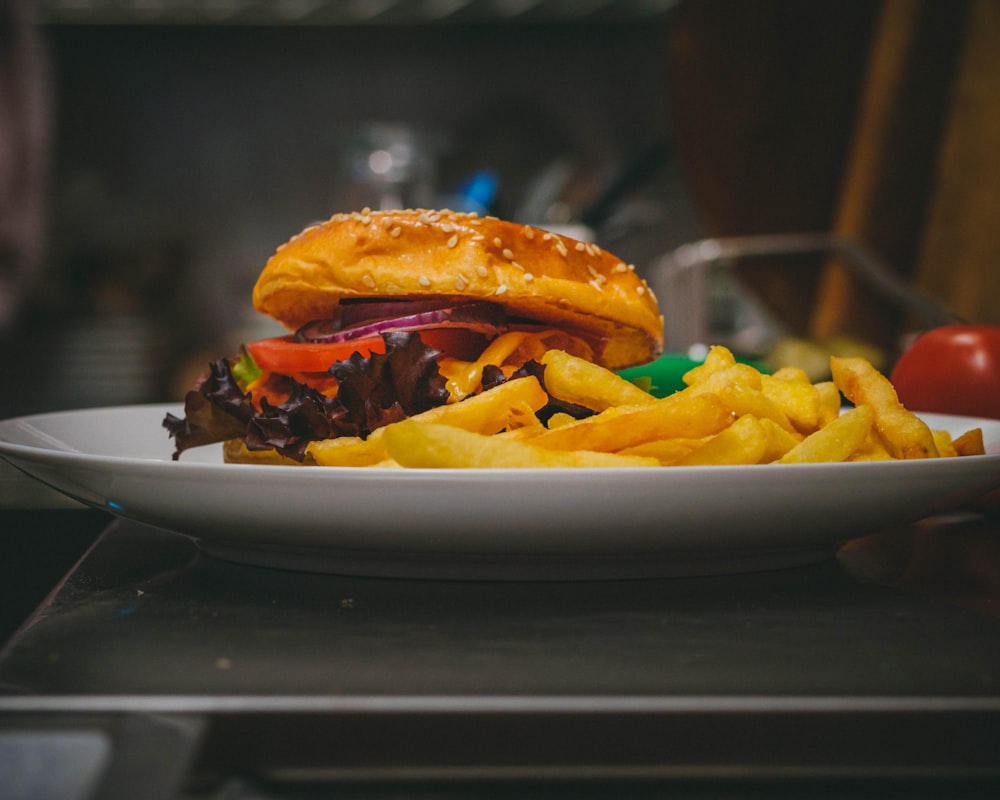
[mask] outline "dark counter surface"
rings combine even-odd
[[[7,693],[57,695],[220,695],[574,695],[961,696],[1000,695],[1000,620],[959,606],[856,580],[842,562],[769,572],[666,580],[562,582],[480,582],[397,580],[302,573],[247,566],[204,556],[190,540],[133,523],[116,522],[44,607],[40,609],[0,655],[0,685]]]
[[[111,732],[113,764],[135,764],[137,741],[160,741],[155,750],[184,765],[165,785],[232,791],[232,775],[251,776],[254,792],[289,781],[299,788],[346,781],[355,789],[406,780],[471,781],[542,780],[550,790],[565,781],[622,781],[636,791],[659,781],[683,781],[688,790],[741,778],[803,788],[801,781],[823,781],[858,796],[858,781],[880,780],[880,796],[948,787],[950,793],[993,793],[1000,787],[1000,530],[995,516],[939,519],[849,543],[835,560],[809,567],[768,572],[665,580],[562,582],[484,582],[393,580],[291,572],[237,564],[205,556],[188,539],[125,521],[112,522],[77,566],[7,642],[0,655],[0,733],[88,727]]]

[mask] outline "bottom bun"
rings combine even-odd
[[[223,442],[223,455],[225,463],[237,463],[294,466],[315,466],[315,462],[308,453],[302,462],[283,456],[273,449],[249,451],[242,439],[232,439]]]

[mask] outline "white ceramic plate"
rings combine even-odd
[[[1000,484],[1000,421],[926,415],[932,427],[959,433],[977,425],[983,429],[989,455],[959,459],[781,466],[551,470],[416,470],[360,468],[314,468],[223,464],[219,445],[187,451],[178,462],[171,461],[172,443],[160,424],[166,412],[182,413],[178,406],[131,406],[56,413],[0,421],[0,456],[33,477],[75,499],[121,516],[191,536],[207,551],[228,558],[272,566],[367,575],[464,578],[609,578],[696,574],[768,568],[806,563],[830,556],[840,541],[956,506]]]

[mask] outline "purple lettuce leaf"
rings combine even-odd
[[[234,376],[231,360],[223,358],[210,363],[210,373],[201,386],[187,394],[183,419],[168,413],[162,424],[175,442],[174,461],[189,448],[241,438],[249,450],[275,449],[279,454],[303,462],[309,442],[346,435],[365,437],[377,428],[447,402],[448,395],[444,378],[437,369],[438,351],[425,345],[415,333],[385,333],[386,353],[363,357],[357,351],[349,359],[332,364],[330,372],[339,382],[337,398],[330,398],[309,386],[284,376],[274,378],[287,382],[288,399],[275,405],[262,398],[258,409]]]

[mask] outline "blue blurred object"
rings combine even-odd
[[[443,198],[443,206],[459,212],[474,212],[480,214],[485,214],[489,212],[495,200],[499,187],[499,177],[496,172],[490,169],[485,169],[474,173],[460,184],[454,192]]]

